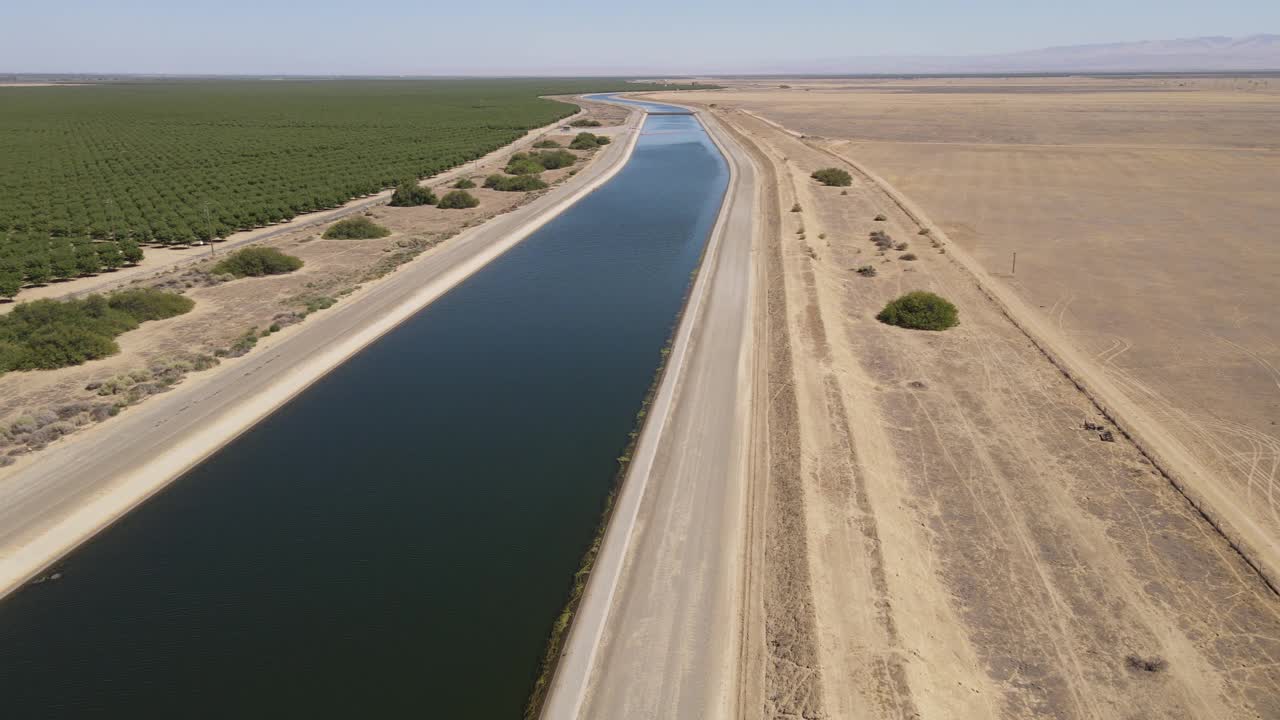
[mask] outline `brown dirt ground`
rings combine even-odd
[[[211,283],[207,272],[219,256],[194,267],[185,267],[134,284],[165,287],[183,292],[197,302],[189,314],[146,324],[117,338],[121,351],[114,356],[75,367],[49,371],[11,372],[0,376],[0,453],[23,456],[31,450],[23,435],[13,437],[3,431],[20,418],[61,417],[68,430],[93,423],[92,407],[134,403],[126,389],[106,396],[85,386],[137,372],[142,385],[155,384],[140,373],[160,374],[159,369],[228,349],[253,328],[260,334],[275,322],[285,327],[302,319],[308,299],[340,298],[467,228],[530,201],[536,193],[500,192],[479,187],[487,174],[500,171],[506,158],[478,167],[471,174],[478,187],[469,191],[482,202],[476,209],[444,210],[429,206],[406,208],[378,206],[365,214],[393,231],[389,237],[371,240],[322,239],[323,226],[304,228],[253,244],[274,247],[305,260],[304,268],[286,275]],[[617,106],[578,102],[609,127],[623,123],[628,111]],[[553,186],[584,166],[581,160],[575,167],[544,172],[542,178]],[[544,136],[567,145],[574,132],[551,131]],[[431,186],[439,196],[449,189],[453,181]],[[593,152],[571,151],[588,161]]]
[[[1124,436],[1107,443],[1081,424],[1106,420],[952,260],[872,183],[858,175],[847,195],[809,180],[811,170],[833,164],[830,155],[739,111],[715,92],[716,113],[753,146],[781,212],[765,210],[768,326],[770,467],[764,553],[765,717],[1251,718],[1280,717],[1280,602],[1259,577]],[[910,289],[934,289],[958,305],[963,324],[944,333],[919,333],[883,326],[872,317],[888,299]],[[885,229],[919,258],[905,261],[898,250],[879,255],[867,236],[872,229]],[[873,279],[852,272],[863,264],[878,268]]]
[[[1103,366],[1110,377],[1204,467],[1273,539],[1280,536],[1280,316],[1269,310],[1280,291],[1280,245],[1269,241],[1280,222],[1280,79],[1272,77],[1152,78],[1133,77],[742,82],[732,90],[699,94],[704,101],[755,111],[874,171],[923,206],[945,232],[1055,324],[1059,331]]]

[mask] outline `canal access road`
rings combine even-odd
[[[714,719],[736,716],[741,672],[749,435],[754,374],[752,343],[754,234],[757,230],[755,170],[748,155],[705,113],[695,113],[730,166],[729,186],[673,346],[670,361],[615,508],[542,713],[543,720],[671,718]],[[662,109],[658,104],[634,102],[643,107]]]
[[[97,426],[71,436],[0,476],[0,597],[4,597],[274,411],[351,356],[453,288],[618,173],[627,164],[638,139],[643,112],[628,117],[626,133],[604,149],[594,162],[569,180],[527,204],[467,231],[302,323],[263,340],[250,355],[226,361],[212,371],[192,375],[179,386]]]

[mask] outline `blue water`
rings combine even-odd
[[[728,184],[726,164],[693,117],[650,117],[631,161],[613,180],[357,356],[67,559],[62,580],[22,590],[0,604],[0,699],[5,717],[421,717],[516,718],[528,695],[551,624],[560,610],[614,478],[616,466]]]

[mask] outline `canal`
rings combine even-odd
[[[0,603],[0,695],[6,717],[432,717],[517,718],[529,692],[552,621],[561,609],[581,556],[591,540],[623,448],[720,206],[729,176],[725,162],[693,116],[648,117],[633,157],[617,176],[448,294],[378,341],[62,562],[63,579],[23,589]]]

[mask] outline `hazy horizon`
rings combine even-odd
[[[349,5],[319,0],[302,10],[271,0],[252,3],[234,0],[209,8],[182,7],[142,0],[100,4],[71,0],[55,5],[27,4],[10,10],[0,33],[0,74],[42,74],[448,76],[453,75],[686,75],[815,71],[839,59],[990,56],[1068,46],[1220,36],[1239,37],[1280,30],[1280,4],[1249,0],[1227,0],[1214,4],[1141,0],[1123,7],[1094,0],[1058,7],[1029,7],[1011,0],[991,0],[963,7],[916,1],[882,7],[809,0],[789,4],[784,13],[717,0],[699,6],[658,0],[639,6],[605,6],[573,0],[548,9],[501,0],[474,8],[398,6],[386,13],[354,13]]]

